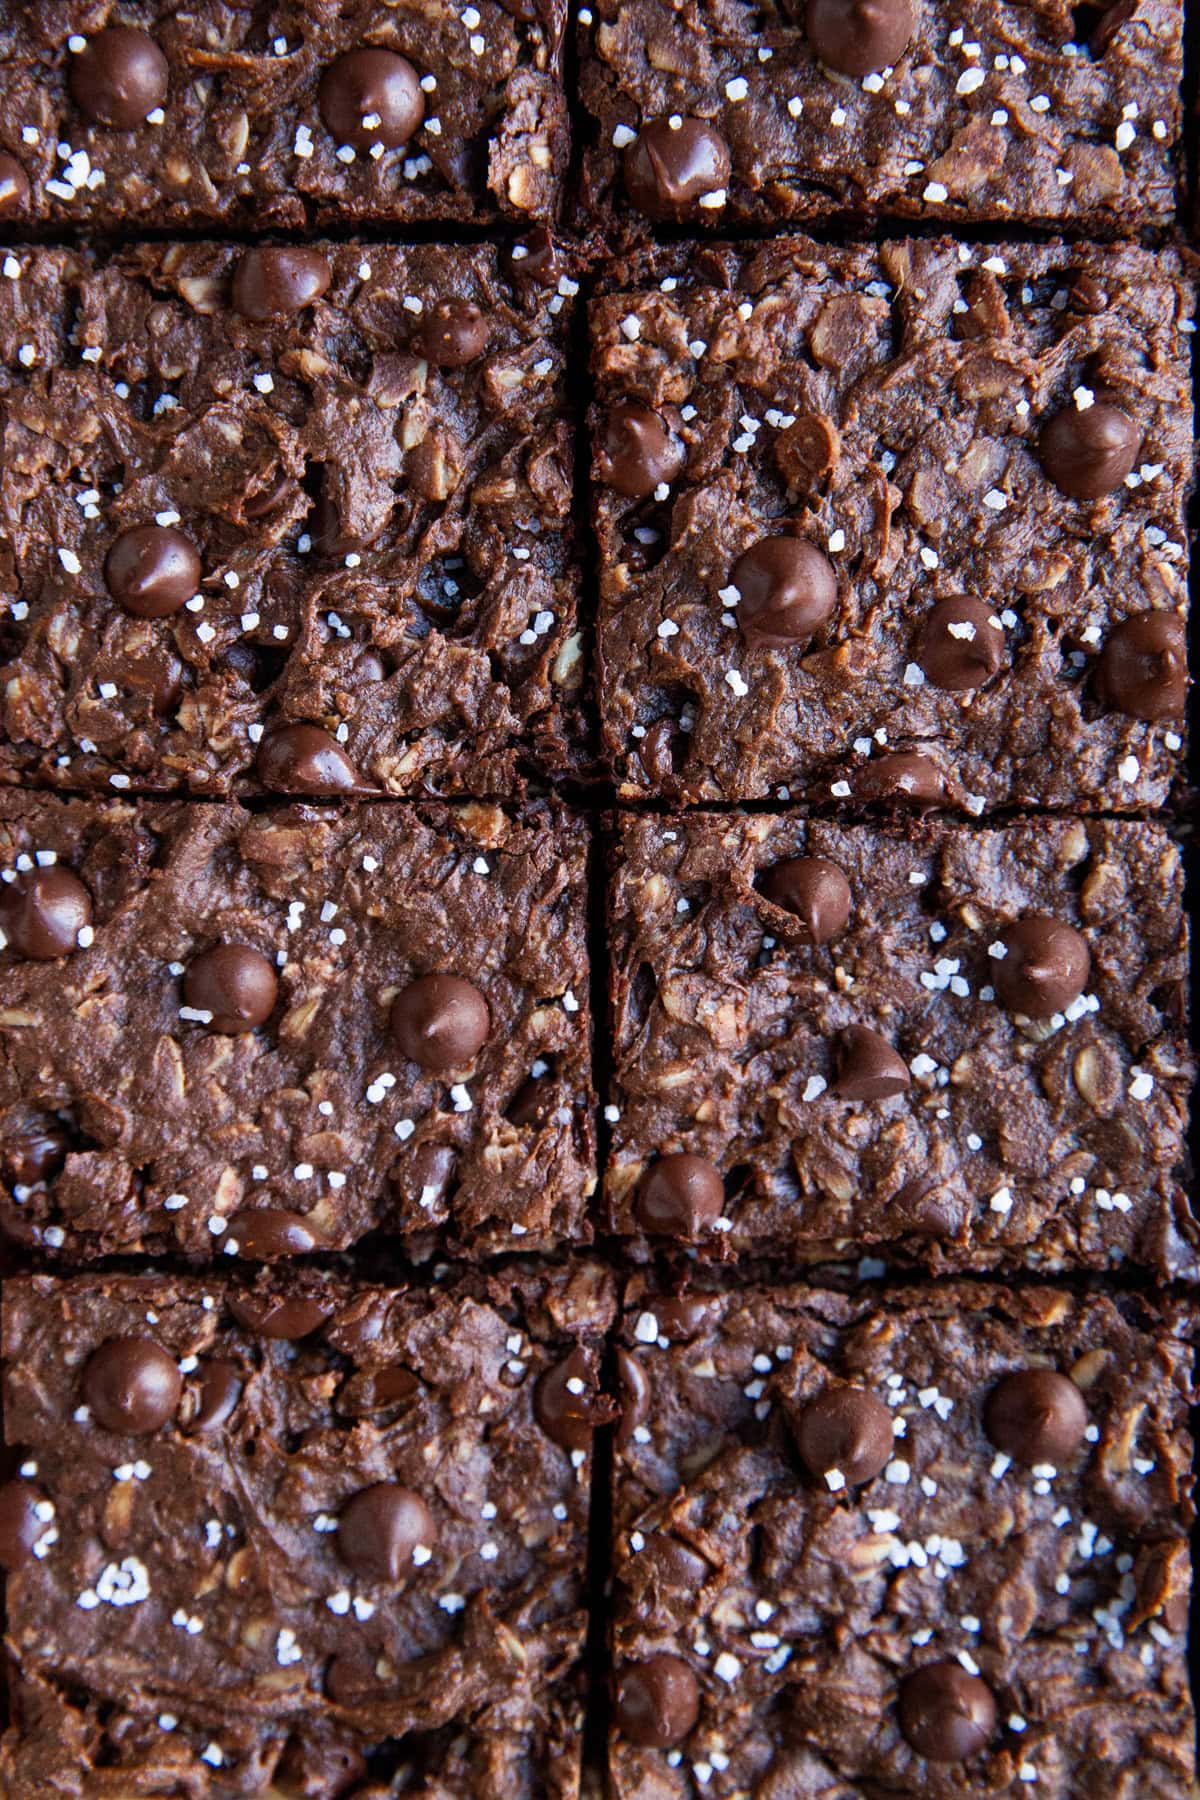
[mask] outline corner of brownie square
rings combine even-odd
[[[272,808],[254,814],[232,804],[69,800],[0,793],[0,1219],[19,1244],[76,1258],[123,1252],[268,1259],[348,1247],[376,1232],[420,1260],[449,1249],[477,1255],[587,1242],[595,1166],[585,894],[588,824],[552,801],[511,813],[494,804]]]
[[[512,1269],[489,1278],[443,1272],[426,1286],[366,1287],[310,1271],[244,1286],[160,1275],[10,1281],[4,1290],[5,1432],[17,1471],[0,1493],[15,1718],[5,1751],[14,1800],[47,1794],[334,1795],[373,1776],[388,1793],[419,1782],[456,1799],[533,1800],[577,1794],[582,1743],[584,1600],[592,1427],[609,1413],[598,1387],[600,1351],[615,1310],[611,1275],[583,1261],[568,1270]]]
[[[291,795],[517,793],[530,773],[551,777],[581,771],[587,759],[565,371],[573,260],[543,232],[501,250],[493,246],[140,244],[110,253],[27,247],[8,251],[0,287],[0,423],[6,446],[0,566],[0,779],[86,789],[222,794],[245,788]]]
[[[618,1352],[625,1402],[614,1471],[613,1721],[610,1787],[615,1800],[913,1796],[928,1800],[1050,1792],[1063,1800],[1182,1797],[1195,1781],[1194,1723],[1187,1662],[1194,1310],[1139,1295],[947,1284],[842,1294],[791,1285],[665,1296],[648,1281],[633,1281]]]
[[[118,19],[37,2],[7,9],[0,34],[0,212],[11,222],[55,228],[311,227],[313,223],[530,223],[555,217],[568,147],[567,105],[562,79],[565,0],[547,0],[535,7],[480,0],[469,6],[419,4],[419,0],[345,0],[336,6],[292,7],[256,0],[234,7],[208,0],[180,8],[165,0],[126,0]]]
[[[727,1260],[768,1256],[786,1265],[861,1257],[952,1268],[1152,1270],[1161,1277],[1195,1278],[1200,1237],[1186,1187],[1186,1125],[1194,1062],[1187,1035],[1187,936],[1179,848],[1157,823],[1034,817],[991,828],[929,820],[878,826],[784,814],[691,814],[626,817],[616,846],[609,907],[614,1050],[605,1217],[638,1256],[669,1248]]]
[[[674,247],[612,266],[590,308],[594,376],[592,504],[600,557],[599,692],[606,754],[622,797],[738,801],[772,796],[851,805],[950,806],[976,816],[1012,804],[1120,812],[1162,806],[1182,765],[1186,686],[1188,498],[1194,473],[1189,375],[1194,286],[1180,254],[1121,246],[964,244],[934,239],[841,247],[787,238],[755,246]]]
[[[1183,0],[1155,6],[1009,7],[982,0],[882,0],[868,8],[834,0],[700,0],[684,12],[665,0],[593,0],[577,14],[580,97],[590,119],[578,213],[584,222],[611,235],[653,226],[708,231],[727,225],[765,227],[840,214],[861,229],[864,215],[1059,225],[1123,232],[1171,221],[1178,200],[1182,167]]]

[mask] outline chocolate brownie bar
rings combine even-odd
[[[314,222],[525,221],[554,215],[569,139],[561,77],[564,0],[473,0],[472,5],[427,7],[414,0],[344,0],[339,6],[205,0],[181,8],[161,0],[123,0],[118,17],[96,1],[30,0],[0,15],[0,216],[57,227],[215,225],[303,227]]]
[[[17,249],[0,256],[0,779],[79,787],[223,793],[238,785],[292,793],[513,792],[527,767],[554,776],[580,763],[583,666],[576,620],[571,431],[565,406],[566,304],[576,285],[558,246],[535,232],[504,255],[490,247],[140,245],[103,256],[81,250]]]
[[[849,1297],[791,1286],[668,1299],[635,1282],[618,1355],[626,1398],[615,1468],[614,1729],[611,1750],[613,1800],[776,1800],[1054,1796],[1054,1800],[1177,1800],[1194,1789],[1194,1726],[1186,1663],[1191,1497],[1192,1311],[1127,1296],[947,1284]]]
[[[588,827],[554,803],[511,816],[493,805],[284,807],[251,814],[234,805],[77,800],[0,793],[0,1226],[21,1243],[77,1258],[121,1251],[267,1259],[347,1246],[378,1230],[419,1259],[448,1246],[474,1255],[588,1240],[587,1201],[595,1183],[585,907]]]
[[[593,1264],[542,1275],[530,1269],[391,1289],[352,1285],[313,1273],[244,1287],[164,1276],[17,1279],[4,1288],[5,1430],[22,1463],[4,1492],[0,1546],[7,1571],[8,1638],[19,1676],[16,1733],[6,1750],[15,1800],[46,1794],[309,1795],[415,1793],[530,1800],[577,1795],[581,1744],[583,1608],[592,1426],[608,1414],[597,1384],[598,1350],[613,1313],[611,1278]],[[33,1782],[40,1759],[49,1761],[45,1786]],[[392,1771],[409,1769],[413,1779],[389,1786]]]
[[[1186,1196],[1185,1134],[1193,1061],[1186,1030],[1187,939],[1179,851],[1160,825],[1128,821],[1031,819],[992,829],[927,820],[875,827],[791,816],[696,814],[623,820],[610,899],[614,1057],[611,1154],[604,1184],[610,1223],[640,1251],[691,1244],[708,1256],[768,1255],[790,1261],[870,1255],[951,1268],[1050,1269],[1139,1265],[1173,1277],[1197,1276],[1200,1236]]]
[[[580,96],[593,121],[584,163],[583,216],[611,230],[615,221],[685,223],[692,229],[732,224],[770,225],[840,212],[1077,224],[1131,230],[1172,219],[1181,165],[1182,1],[1016,7],[979,0],[764,0],[699,0],[684,11],[665,0],[591,0],[580,12]]]
[[[962,806],[974,814],[1011,803],[1129,811],[1163,804],[1179,765],[1186,680],[1186,505],[1193,465],[1189,352],[1194,289],[1175,253],[1061,244],[987,247],[926,240],[844,249],[788,239],[754,247],[665,252],[616,267],[590,315],[598,402],[593,417],[594,512],[601,559],[600,676],[605,743],[622,795],[736,800],[789,790],[796,798]]]

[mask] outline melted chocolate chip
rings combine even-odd
[[[203,1434],[223,1427],[232,1415],[241,1396],[242,1384],[236,1363],[223,1359],[205,1359],[188,1391],[189,1403],[184,1426],[186,1431]]]
[[[661,1653],[645,1661],[628,1665],[622,1670],[618,1679],[615,1712],[618,1729],[626,1740],[641,1748],[667,1749],[682,1741],[694,1726],[699,1715],[700,1695],[699,1684],[690,1666],[680,1658],[668,1653]]]
[[[932,609],[921,626],[914,649],[914,659],[929,681],[941,689],[954,692],[968,691],[980,687],[1009,661],[1004,631],[994,610],[979,600],[966,596],[941,600]]]
[[[636,1430],[645,1423],[650,1411],[650,1383],[644,1367],[638,1358],[623,1348],[618,1348],[615,1357],[620,1407],[617,1441],[622,1448],[631,1441]]]
[[[861,798],[873,801],[895,802],[921,810],[945,805],[947,797],[945,781],[938,764],[929,757],[917,752],[896,751],[888,753],[867,763],[858,774],[855,786]]]
[[[23,209],[28,203],[30,195],[30,184],[27,174],[17,159],[5,152],[0,152],[0,217],[9,217]]]
[[[304,1216],[284,1209],[262,1208],[239,1212],[230,1221],[227,1242],[236,1242],[238,1254],[249,1259],[268,1260],[309,1253],[321,1247],[320,1239]]]
[[[520,283],[531,282],[546,288],[554,288],[566,270],[565,261],[550,231],[545,226],[536,226],[524,234],[511,248],[509,258],[512,276]]]
[[[15,1480],[0,1486],[0,1569],[14,1570],[34,1560],[34,1547],[48,1528],[38,1517],[37,1510],[45,1498],[29,1481]]]
[[[105,1429],[121,1434],[142,1435],[156,1431],[173,1416],[181,1398],[182,1380],[176,1362],[154,1341],[144,1338],[114,1338],[101,1345],[89,1358],[83,1375],[83,1396],[96,1422]]]
[[[437,1540],[437,1527],[425,1501],[411,1489],[389,1482],[379,1482],[355,1494],[342,1509],[337,1528],[337,1548],[343,1562],[357,1574],[368,1579],[396,1584],[409,1577],[425,1558],[414,1563],[414,1552],[433,1549]]]
[[[62,1166],[68,1147],[67,1135],[58,1121],[47,1115],[23,1127],[11,1126],[0,1144],[0,1167],[11,1182],[22,1185],[32,1185],[53,1176]]]
[[[278,986],[274,965],[260,952],[243,944],[219,943],[196,957],[187,968],[183,985],[188,1007],[212,1014],[209,1028],[216,1032],[233,1035],[252,1030],[264,1023],[275,1006]]]
[[[331,1303],[312,1297],[279,1298],[250,1292],[229,1297],[229,1308],[236,1320],[247,1329],[267,1338],[283,1340],[298,1340],[312,1334],[330,1318],[334,1309]]]
[[[76,951],[80,932],[92,925],[92,899],[81,881],[60,864],[21,873],[13,882],[0,886],[0,931],[9,948],[28,960],[52,960]]]
[[[326,292],[331,282],[331,269],[325,257],[313,250],[296,246],[249,249],[242,255],[234,274],[232,288],[233,306],[240,315],[252,321],[261,322],[297,313]]]
[[[720,1171],[706,1158],[686,1153],[670,1153],[657,1158],[642,1180],[635,1204],[638,1220],[647,1232],[691,1242],[702,1236],[724,1212],[724,1187]]]
[[[1108,635],[1098,661],[1095,677],[1096,694],[1104,703],[1131,717],[1150,722],[1183,717],[1187,692],[1187,655],[1185,623],[1177,614],[1159,611],[1141,613],[1116,625]]]
[[[1143,437],[1142,430],[1125,412],[1110,404],[1098,400],[1081,411],[1074,403],[1064,408],[1043,428],[1038,452],[1045,473],[1062,493],[1079,500],[1094,501],[1119,488],[1135,465]]]
[[[463,1069],[472,1062],[488,1039],[491,1026],[490,1013],[484,995],[470,982],[456,975],[432,973],[418,978],[394,997],[390,1018],[392,1035],[402,1053],[424,1069],[441,1073]]]
[[[725,193],[732,172],[729,147],[717,129],[702,119],[673,115],[649,121],[624,153],[624,178],[627,195],[638,211],[655,220],[679,220],[719,212],[719,205],[700,206],[705,198]]]
[[[839,1033],[836,1056],[837,1072],[835,1091],[843,1100],[874,1101],[893,1097],[905,1091],[910,1086],[910,1075],[904,1061],[886,1038],[868,1027],[852,1024]]]
[[[687,458],[682,444],[672,436],[658,414],[638,402],[622,401],[610,408],[600,433],[595,455],[598,478],[605,485],[627,498],[640,499],[652,495],[661,485],[669,486],[681,472]]]
[[[988,1394],[984,1412],[985,1429],[991,1442],[1014,1460],[1026,1465],[1045,1463],[1058,1467],[1067,1462],[1080,1447],[1089,1421],[1086,1404],[1077,1384],[1055,1370],[1041,1368],[1011,1373],[1003,1378]]]
[[[743,636],[751,647],[786,647],[807,642],[831,617],[837,602],[837,579],[831,564],[822,552],[804,538],[777,536],[762,539],[741,555],[730,572],[730,582],[740,593],[736,616]]]
[[[360,784],[357,771],[335,739],[323,729],[307,723],[294,723],[276,728],[263,738],[256,761],[257,774],[264,786],[272,791],[307,796],[335,795],[356,790]]]
[[[364,47],[339,56],[322,75],[317,98],[322,119],[337,144],[367,150],[378,144],[389,150],[406,144],[423,121],[426,106],[417,71],[403,56],[382,48]]]
[[[859,78],[896,65],[911,39],[915,24],[911,0],[808,0],[806,19],[807,36],[815,56],[830,69]]]
[[[709,1578],[712,1570],[704,1558],[669,1533],[655,1532],[645,1536],[643,1548],[637,1553],[639,1569],[643,1562],[651,1568],[658,1583],[665,1588],[680,1591],[695,1591]]]
[[[928,1761],[943,1763],[965,1761],[984,1749],[993,1736],[997,1717],[994,1699],[985,1683],[953,1661],[948,1660],[926,1665],[907,1676],[901,1684],[899,1699],[900,1728],[912,1748]]]
[[[1047,915],[1030,913],[999,934],[1004,956],[991,958],[994,988],[1003,1007],[1033,1019],[1045,1019],[1065,1010],[1085,989],[1090,971],[1090,954],[1087,941],[1075,928]]]
[[[151,111],[165,104],[169,90],[169,65],[156,41],[144,32],[128,26],[116,25],[107,27],[88,39],[83,49],[70,60],[68,80],[71,94],[77,106],[93,121],[123,130],[140,126]]]
[[[111,595],[129,615],[144,619],[159,619],[178,613],[197,590],[202,573],[200,556],[190,539],[175,528],[146,525],[125,530],[115,539],[108,552],[104,568],[105,581]]]
[[[831,1384],[803,1406],[794,1426],[797,1449],[806,1467],[816,1479],[834,1478],[828,1485],[836,1491],[839,1487],[860,1485],[874,1479],[892,1458],[895,1440],[892,1415],[880,1399],[869,1391],[846,1384]]]
[[[598,1407],[589,1362],[583,1352],[576,1349],[564,1360],[543,1373],[537,1384],[534,1404],[536,1417],[542,1429],[551,1440],[568,1451],[586,1451],[590,1448],[595,1425],[606,1416],[604,1406]]]
[[[788,858],[765,871],[759,882],[760,890],[769,901],[792,916],[796,924],[780,928],[787,936],[815,945],[823,945],[836,937],[847,927],[852,907],[852,893],[845,874],[837,865],[821,856]]]
[[[485,352],[491,338],[491,321],[480,308],[464,300],[453,299],[438,303],[424,315],[415,335],[414,346],[428,361],[441,368],[456,369],[467,365]]]

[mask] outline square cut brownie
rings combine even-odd
[[[1187,942],[1179,851],[1159,825],[1129,821],[1027,820],[992,829],[924,820],[879,828],[785,815],[628,817],[621,829],[610,901],[614,1054],[605,1212],[611,1225],[640,1249],[689,1244],[708,1256],[765,1256],[797,1262],[865,1255],[948,1268],[1053,1269],[1139,1265],[1166,1276],[1195,1278],[1200,1267],[1197,1225],[1188,1203],[1185,1134],[1193,1066],[1186,1021]]]
[[[0,14],[0,216],[57,228],[234,225],[303,227],[314,222],[522,222],[554,215],[568,146],[567,111],[561,76],[565,0],[478,0],[466,7],[437,0],[342,0],[339,5],[197,0],[183,8],[161,0],[123,0],[117,18],[106,5],[25,0]]]
[[[583,1695],[584,1593],[592,1426],[609,1415],[598,1388],[599,1351],[613,1314],[611,1278],[595,1264],[542,1274],[530,1268],[389,1288],[355,1285],[315,1272],[245,1286],[162,1275],[13,1280],[4,1287],[5,1432],[19,1469],[0,1491],[0,1551],[7,1571],[8,1644],[17,1672],[16,1729],[5,1748],[12,1800],[49,1794],[333,1796],[407,1792],[505,1800],[567,1800],[578,1793]]]
[[[477,1254],[586,1241],[595,1161],[585,916],[588,827],[549,802],[514,817],[491,805],[292,807],[252,814],[230,804],[66,800],[0,792],[0,1226],[20,1243],[78,1258],[119,1252],[267,1258],[345,1247],[378,1230],[419,1260],[445,1247]]]
[[[247,784],[299,795],[366,790],[484,794],[515,791],[527,768],[560,775],[580,763],[583,668],[576,614],[571,437],[564,400],[568,296],[576,289],[558,246],[532,233],[508,254],[489,247],[143,245],[110,253],[26,248],[6,253],[0,288],[0,780],[217,794]]]
[[[598,400],[593,417],[593,506],[601,559],[600,678],[605,745],[622,795],[737,800],[789,789],[796,798],[953,804],[974,813],[1012,803],[1126,811],[1162,804],[1179,765],[1186,680],[1186,503],[1193,467],[1189,350],[1194,290],[1176,253],[1062,244],[990,248],[933,239],[843,248],[782,239],[756,247],[660,251],[614,269],[590,316]]]
[[[616,224],[763,225],[847,212],[1123,228],[1171,222],[1181,171],[1183,0],[1013,7],[985,0],[701,0],[685,9],[665,0],[592,0],[579,12],[580,92],[592,126],[584,161],[581,215],[611,231]]]
[[[1133,1296],[945,1284],[852,1297],[792,1286],[667,1298],[635,1281],[618,1356],[625,1402],[614,1476],[614,1727],[611,1746],[612,1800],[881,1800],[884,1794],[932,1799],[1179,1800],[1194,1790],[1194,1724],[1187,1673],[1193,1313]]]

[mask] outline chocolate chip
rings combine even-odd
[[[807,36],[815,56],[829,68],[845,75],[862,77],[896,65],[910,41],[915,24],[911,0],[808,0],[806,19]]]
[[[995,1446],[1016,1461],[1028,1465],[1046,1463],[1059,1467],[1070,1459],[1082,1443],[1088,1423],[1088,1409],[1079,1388],[1069,1378],[1052,1369],[1040,1368],[1009,1373],[992,1389],[985,1404],[984,1423],[988,1437]]]
[[[411,1489],[389,1482],[379,1482],[355,1494],[341,1510],[337,1532],[337,1548],[343,1562],[354,1572],[369,1579],[396,1584],[413,1574],[415,1550],[432,1550],[437,1540],[437,1527],[425,1501]]]
[[[1144,433],[1125,412],[1108,403],[1096,401],[1082,410],[1074,403],[1060,410],[1042,431],[1038,452],[1045,473],[1063,493],[1078,500],[1096,500],[1119,488],[1135,465]]]
[[[320,1239],[304,1216],[284,1209],[261,1208],[243,1211],[233,1216],[229,1223],[228,1241],[236,1242],[238,1254],[249,1259],[269,1260],[308,1253],[320,1248]]]
[[[482,993],[470,982],[456,975],[433,973],[417,978],[397,994],[392,1004],[390,1019],[392,1035],[402,1053],[424,1069],[440,1073],[463,1069],[471,1064],[488,1038],[491,1027],[489,1007]]]
[[[453,299],[438,303],[425,313],[415,334],[414,345],[422,356],[439,368],[456,369],[467,365],[485,352],[491,337],[491,321],[479,307],[465,300]]]
[[[762,539],[740,556],[730,572],[730,582],[738,591],[737,619],[746,642],[753,647],[787,647],[808,641],[831,617],[837,602],[837,579],[829,560],[808,540],[784,535]]]
[[[622,1670],[618,1682],[615,1712],[617,1725],[624,1739],[641,1748],[667,1749],[682,1741],[694,1726],[699,1715],[700,1693],[698,1682],[690,1666],[679,1657],[668,1653],[660,1653],[643,1662],[628,1665]]]
[[[645,1231],[686,1241],[695,1241],[722,1215],[724,1207],[724,1187],[720,1171],[706,1158],[686,1153],[669,1153],[656,1159],[641,1182],[635,1205],[636,1215]]]
[[[92,926],[92,899],[81,881],[62,865],[54,865],[19,874],[13,882],[0,886],[0,932],[10,948],[29,960],[52,960],[76,951],[80,932]]]
[[[719,132],[704,120],[676,115],[651,120],[624,152],[624,182],[629,199],[638,210],[655,220],[692,218],[703,210],[718,211],[717,205],[702,210],[698,203],[709,195],[724,195],[732,172],[729,147]]]
[[[933,759],[918,752],[897,751],[888,753],[867,763],[857,775],[856,788],[860,798],[876,801],[898,802],[920,810],[945,805],[947,798],[946,784],[941,770]]]
[[[203,1434],[223,1427],[232,1415],[241,1396],[242,1384],[236,1363],[227,1360],[216,1358],[202,1361],[194,1383],[189,1386],[184,1431]]]
[[[645,1423],[650,1411],[650,1386],[649,1379],[641,1362],[625,1348],[618,1348],[615,1357],[620,1408],[616,1442],[623,1448],[633,1439],[635,1431]]]
[[[956,1662],[949,1660],[928,1664],[907,1676],[901,1684],[899,1699],[900,1728],[912,1748],[928,1761],[947,1763],[967,1760],[987,1746],[995,1731],[996,1709],[992,1693],[980,1678],[970,1674]]]
[[[30,184],[24,168],[14,157],[5,152],[0,152],[0,216],[8,217],[24,208],[28,203],[30,195]]]
[[[9,1126],[0,1147],[0,1164],[10,1182],[21,1185],[31,1185],[49,1178],[61,1168],[68,1148],[67,1135],[56,1119],[45,1116],[23,1127]]]
[[[394,1172],[393,1179],[409,1200],[418,1203],[424,1201],[427,1209],[440,1205],[449,1191],[457,1169],[457,1154],[451,1146],[427,1143],[418,1146],[407,1164]]]
[[[426,110],[418,72],[403,56],[383,48],[366,47],[341,54],[322,74],[317,98],[322,119],[337,144],[367,150],[378,144],[389,150],[406,144],[421,124]]]
[[[701,1556],[669,1534],[660,1531],[645,1535],[642,1551],[637,1552],[638,1568],[644,1563],[652,1569],[656,1579],[663,1587],[680,1591],[695,1591],[709,1578],[713,1570],[709,1563]]]
[[[542,1429],[551,1440],[567,1451],[587,1451],[590,1447],[595,1426],[608,1416],[603,1402],[598,1405],[589,1361],[581,1350],[576,1349],[564,1360],[544,1372],[537,1383],[534,1404],[535,1414]]]
[[[14,1570],[34,1560],[34,1548],[48,1527],[38,1518],[37,1507],[43,1503],[44,1497],[30,1482],[15,1480],[0,1485],[0,1569]]]
[[[1139,614],[1118,624],[1108,635],[1096,666],[1095,687],[1099,699],[1128,716],[1151,722],[1183,716],[1187,691],[1187,660],[1185,622],[1175,613],[1153,611]]]
[[[330,1318],[334,1310],[331,1303],[311,1297],[280,1298],[251,1292],[245,1292],[229,1298],[229,1308],[235,1319],[247,1329],[267,1338],[283,1340],[299,1340],[314,1332]]]
[[[183,690],[183,666],[168,637],[160,636],[155,640],[121,656],[118,675],[121,685],[145,696],[155,715],[162,717],[174,710]]]
[[[128,26],[114,25],[101,30],[88,40],[81,51],[71,57],[68,80],[71,94],[76,104],[91,120],[125,130],[141,125],[151,111],[163,105],[169,93],[169,65],[156,41],[144,32]]]
[[[334,795],[353,791],[359,787],[359,777],[353,765],[333,737],[321,728],[305,723],[294,723],[277,728],[263,738],[256,761],[257,774],[265,787],[275,792],[309,796]]]
[[[231,1035],[253,1030],[264,1023],[275,1006],[278,984],[274,965],[260,952],[242,944],[219,943],[195,958],[187,968],[184,978],[184,994],[188,1008],[211,1013],[210,1030]]]
[[[1009,661],[1003,628],[992,607],[970,596],[942,599],[931,610],[919,629],[913,657],[929,681],[941,689],[956,692],[979,688]]]
[[[1076,929],[1046,914],[1029,914],[1004,930],[998,939],[1004,950],[1003,956],[991,958],[994,988],[1003,1007],[1033,1019],[1045,1019],[1063,1011],[1084,991],[1090,971],[1090,953],[1086,939]]]
[[[544,226],[537,226],[524,234],[512,247],[509,253],[511,273],[519,283],[532,282],[544,288],[555,288],[566,270],[564,260],[550,231]]]
[[[116,538],[108,551],[104,568],[105,582],[112,597],[131,615],[143,619],[163,618],[177,613],[196,592],[201,578],[201,560],[194,545],[186,535],[174,528],[146,525],[127,529]]]
[[[841,1485],[856,1486],[872,1480],[893,1457],[895,1440],[892,1415],[882,1401],[869,1391],[843,1383],[826,1387],[802,1407],[794,1426],[797,1449],[806,1467],[815,1478],[841,1475]]]
[[[661,485],[669,486],[683,470],[687,454],[682,444],[672,436],[657,413],[635,401],[622,401],[612,407],[604,421],[596,448],[597,475],[602,483],[627,498],[640,499],[649,496]]]
[[[243,317],[258,322],[294,314],[324,295],[330,284],[331,270],[326,258],[314,250],[295,246],[249,249],[242,255],[233,277],[232,296],[234,309]]]
[[[411,1371],[398,1363],[384,1368],[362,1370],[348,1378],[339,1390],[335,1404],[338,1412],[353,1417],[362,1417],[391,1410],[408,1404],[420,1393],[422,1384]]]
[[[815,945],[823,945],[836,937],[847,927],[852,907],[852,893],[844,872],[834,863],[821,856],[786,858],[765,871],[759,882],[759,889],[769,901],[792,916],[797,924],[780,928],[788,935]]]
[[[144,1338],[114,1338],[101,1345],[89,1358],[83,1375],[83,1396],[97,1424],[108,1430],[123,1434],[144,1435],[156,1431],[173,1416],[181,1398],[182,1380],[175,1360],[154,1341]]]
[[[851,1025],[843,1029],[838,1038],[836,1058],[837,1073],[835,1091],[843,1099],[869,1101],[889,1098],[904,1092],[910,1085],[910,1075],[904,1061],[889,1042],[880,1033],[861,1025]]]

